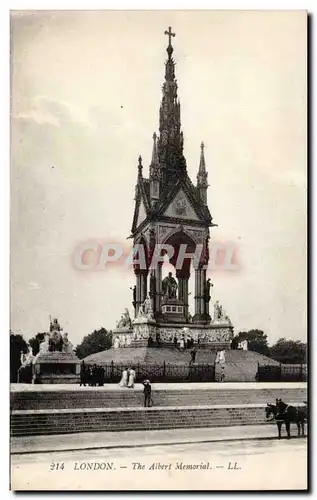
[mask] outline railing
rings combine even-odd
[[[136,382],[140,382],[148,378],[152,382],[200,382],[211,382],[215,381],[215,368],[214,364],[200,364],[178,365],[166,363],[165,362],[161,364],[150,364],[138,363],[132,366],[136,373]],[[127,366],[123,364],[118,364],[113,362],[103,366],[105,372],[104,379],[105,383],[110,382],[119,382],[123,371]]]
[[[280,363],[279,365],[264,365],[258,364],[257,380],[263,382],[261,381],[274,382],[303,382],[307,381],[307,364],[284,364]]]

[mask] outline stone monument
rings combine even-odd
[[[61,328],[57,319],[50,320],[50,330],[46,333],[44,338],[40,345],[39,352],[33,360],[33,383],[42,384],[71,383],[78,383],[80,376],[80,361],[74,352],[73,346],[68,338],[68,334]]]
[[[184,332],[200,346],[215,350],[230,349],[233,336],[233,326],[229,318],[218,301],[214,304],[214,313],[210,315],[211,290],[213,286],[208,276],[209,244],[212,229],[216,226],[209,210],[207,198],[208,182],[204,150],[205,146],[201,142],[197,182],[193,183],[188,174],[183,148],[184,139],[180,119],[180,106],[173,54],[174,50],[171,42],[173,34],[170,27],[166,32],[168,36],[167,57],[165,64],[165,78],[162,88],[162,98],[159,115],[159,135],[153,134],[152,156],[149,166],[148,177],[144,175],[142,156],[138,158],[135,192],[135,207],[130,237],[133,241],[134,248],[142,249],[144,259],[134,259],[135,286],[131,287],[133,295],[134,321],[125,312],[113,334],[113,347],[117,349],[121,347],[141,347],[153,345],[164,347],[182,344],[186,337]],[[164,277],[164,259],[156,260],[158,248],[171,247],[173,252],[166,251],[169,263],[175,270],[175,276],[171,271]],[[195,286],[193,315],[189,310],[189,281],[192,276]],[[196,256],[196,259],[180,257],[185,248],[186,255]],[[190,328],[190,333],[183,329]]]

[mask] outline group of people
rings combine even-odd
[[[124,368],[121,379],[119,383],[119,387],[123,387],[134,388],[135,383],[136,373],[133,366],[129,368]]]
[[[86,386],[86,384],[93,387],[100,386],[104,386],[105,372],[103,367],[96,364],[89,366],[85,365],[83,360],[81,364],[80,377],[80,386]]]

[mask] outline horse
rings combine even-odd
[[[281,439],[281,434],[282,424],[285,423],[286,430],[288,440],[291,437],[290,432],[290,423],[296,423],[298,430],[298,436],[302,435],[300,434],[301,429],[303,437],[305,433],[304,423],[307,422],[307,403],[305,402],[305,407],[296,407],[289,405],[285,403],[280,399],[276,399],[276,405],[267,403],[266,412],[266,418],[268,419],[272,414],[271,420],[275,420],[277,424],[278,430],[278,438]]]

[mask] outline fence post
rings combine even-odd
[[[303,365],[301,362],[300,367],[300,380],[302,383],[303,379]]]
[[[137,367],[137,377],[141,376],[140,375],[140,362],[138,362]]]
[[[282,364],[280,361],[279,369],[280,367],[279,377],[279,381],[282,381]]]
[[[114,371],[114,363],[112,359],[111,364],[110,379],[111,383],[113,381]]]
[[[163,378],[165,378],[166,374],[166,363],[164,360],[163,365]]]

